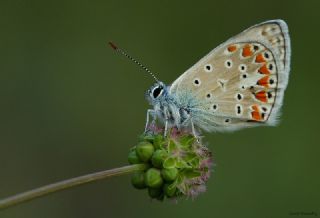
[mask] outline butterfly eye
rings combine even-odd
[[[158,97],[162,94],[163,88],[164,87],[158,86],[160,87],[156,87],[152,92],[153,98],[157,98]]]

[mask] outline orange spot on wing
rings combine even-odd
[[[253,111],[251,113],[253,119],[257,121],[261,121],[262,119],[259,109],[257,105],[253,105],[252,107]]]
[[[267,93],[265,91],[261,91],[256,93],[255,92],[255,97],[262,102],[265,102],[266,104],[267,100]]]
[[[251,47],[250,44],[246,44],[243,49],[242,51],[242,55],[243,57],[247,57],[252,55]]]
[[[265,62],[265,60],[262,54],[261,53],[257,55],[255,61],[256,63],[260,63]]]
[[[262,74],[270,74],[270,72],[267,67],[265,63],[258,71]]]
[[[233,52],[237,49],[236,45],[231,45],[227,48],[229,52]]]
[[[252,118],[255,120],[260,121],[261,119],[260,113],[255,111],[253,111],[252,113],[251,111]]]
[[[253,111],[259,111],[259,109],[257,105],[253,105],[252,108]]]
[[[264,77],[259,80],[258,80],[257,84],[265,87],[268,87],[269,83],[269,76],[264,76]]]

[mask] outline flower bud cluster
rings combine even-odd
[[[169,131],[171,133],[164,137],[162,131],[158,130],[149,131],[149,132],[142,135],[138,144],[131,149],[128,156],[128,160],[130,164],[146,163],[149,165],[148,170],[137,172],[132,176],[131,182],[134,187],[138,189],[148,189],[149,197],[161,200],[165,198],[175,198],[184,196],[194,198],[200,193],[206,190],[206,183],[209,178],[212,166],[212,158],[211,153],[206,146],[202,145],[192,133],[178,131],[175,127]]]

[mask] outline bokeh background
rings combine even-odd
[[[319,47],[320,29],[319,1],[287,1],[271,0],[262,2],[252,0],[230,1],[118,1],[114,0],[94,1],[71,0],[67,1],[19,0],[0,0],[0,194],[0,198],[56,181],[96,171],[126,165],[128,149],[137,142],[137,136],[143,131],[148,104],[144,98],[144,92],[153,83],[152,78],[132,63],[117,54],[106,45],[109,40],[114,41],[154,71],[160,79],[169,84],[204,55],[225,40],[252,25],[269,19],[282,18],[288,23],[292,40],[292,69],[288,88],[286,92],[281,123],[278,127],[255,128],[232,133],[206,134],[206,140],[214,154],[216,166],[213,175],[208,184],[208,191],[195,200],[180,201],[177,205],[167,201],[163,203],[150,200],[145,192],[133,189],[130,184],[130,176],[123,176],[79,187],[42,198],[0,212],[0,218],[38,218],[137,217],[227,217],[292,217],[295,212],[316,213],[320,216],[319,133]]]

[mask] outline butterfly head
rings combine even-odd
[[[161,101],[166,97],[168,93],[168,89],[166,85],[162,82],[158,81],[160,82],[156,82],[151,88],[147,90],[146,95],[147,100],[153,105],[154,104]]]

